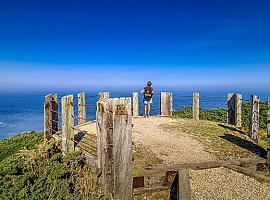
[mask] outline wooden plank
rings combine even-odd
[[[86,97],[85,92],[82,92],[78,94],[78,124],[82,124],[86,122]]]
[[[178,174],[178,180],[177,195],[177,199],[180,200],[190,200],[191,198],[191,191],[190,186],[189,175],[188,170],[184,169],[185,170],[179,170],[177,176]]]
[[[99,100],[108,99],[110,98],[110,93],[108,92],[99,92],[98,95]]]
[[[73,95],[69,95],[62,97],[62,101],[61,99],[62,105],[62,150],[65,152],[70,152],[74,151],[74,104]]]
[[[252,140],[256,143],[258,143],[258,139],[259,123],[259,105],[260,100],[258,96],[254,95],[251,96],[250,114],[249,131],[249,135]]]
[[[169,187],[154,187],[152,188],[138,188],[134,189],[133,194],[135,195],[133,196],[141,195],[143,194],[156,192],[169,191]]]
[[[139,103],[138,92],[133,92],[132,97],[132,116],[138,116],[139,114]]]
[[[172,110],[173,112],[172,105],[172,101],[173,101],[172,97],[172,93],[168,92],[161,92],[160,97],[161,98],[160,103],[160,115],[163,116],[172,116]]]
[[[46,96],[45,95],[44,104],[44,141],[48,141],[52,138],[53,134],[56,134],[58,130],[58,95],[56,94],[50,94]]]
[[[193,113],[193,119],[198,120],[199,120],[199,106],[200,108],[199,101],[199,93],[193,93],[193,107],[192,105]]]
[[[132,175],[132,125],[131,102],[131,98],[121,98],[117,99],[112,99],[113,111],[113,145],[114,167],[114,198],[120,200],[125,200],[132,199],[133,194],[132,189],[132,180],[133,182]]]
[[[267,149],[267,163],[269,167],[270,165],[270,107],[269,110],[267,114],[267,146],[268,144]]]
[[[143,169],[134,169],[134,171],[136,174],[140,174],[140,176],[147,176],[153,174],[159,173],[163,173],[167,171],[178,171],[182,169],[187,169],[200,170],[205,169],[216,168],[221,167],[228,164],[240,165],[244,165],[250,163],[258,164],[259,163],[265,163],[265,159],[259,158],[253,158],[255,159],[249,158],[242,158],[238,159],[225,161],[212,161],[196,163],[187,163],[179,164],[168,166],[162,167],[148,168],[141,170]]]

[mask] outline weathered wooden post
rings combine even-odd
[[[132,97],[132,115],[134,116],[138,116],[139,114],[139,105],[138,92],[133,92]]]
[[[172,93],[168,92],[161,92],[160,109],[160,115],[163,116],[172,116]]]
[[[78,124],[82,124],[86,122],[86,97],[85,92],[82,92],[78,94]]]
[[[242,125],[242,95],[240,94],[233,93],[229,93],[227,97],[228,101],[228,113],[227,123],[230,124],[234,125],[238,127],[241,127]]]
[[[98,95],[99,100],[106,99],[110,98],[110,93],[108,92],[99,92]]]
[[[113,101],[113,145],[114,167],[114,198],[120,200],[125,200],[132,199],[133,194],[132,183],[133,179],[132,178],[132,123],[131,102],[131,98],[122,98],[118,99],[114,98]]]
[[[185,170],[179,170],[177,174],[178,181],[177,194],[177,200],[191,200],[191,191],[190,186],[189,175],[188,170],[184,169]]]
[[[62,105],[62,150],[65,152],[70,152],[74,151],[74,104],[73,95],[69,95],[62,97],[62,101],[61,99]]]
[[[44,141],[47,141],[51,139],[53,134],[55,134],[58,130],[58,95],[56,94],[50,94],[46,96],[45,95],[44,104]]]
[[[270,165],[270,107],[267,114],[267,145],[268,143],[267,152],[267,163],[269,167]]]
[[[259,121],[259,106],[260,98],[258,96],[254,95],[251,96],[250,113],[249,131],[249,135],[252,140],[257,143],[258,143],[258,139]]]
[[[98,150],[98,162],[102,170],[102,181],[104,185],[104,192],[106,197],[113,197],[120,200],[132,199],[132,132],[131,98],[117,98],[113,99],[103,99],[97,102],[97,128]]]
[[[199,106],[200,108],[199,101],[199,93],[193,93],[193,103],[192,107],[193,113],[193,119],[198,120],[199,120]]]

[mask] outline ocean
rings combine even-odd
[[[44,96],[50,92],[19,92],[14,93],[8,92],[0,92],[0,140],[7,138],[15,134],[27,131],[43,131],[43,106]],[[219,107],[224,108],[226,107],[227,103],[226,97],[228,92],[224,91],[200,91],[200,97],[201,107],[210,109]],[[173,91],[173,109],[175,110],[192,105],[192,91]],[[87,119],[91,120],[95,118],[97,96],[98,92],[86,92],[87,112]],[[160,111],[160,100],[159,91],[155,91],[155,94],[153,98],[153,102],[152,115],[158,115]],[[111,97],[130,97],[133,91],[126,91],[111,91],[110,93]],[[260,92],[255,94],[259,96],[265,102],[270,94],[270,92]],[[67,94],[72,94],[76,97],[78,92],[74,91],[71,92],[65,91],[58,92],[59,97],[63,96]],[[143,114],[143,96],[141,94],[139,98],[140,102],[139,107],[140,116]],[[244,100],[249,100],[252,92],[242,92]],[[75,114],[76,116],[77,109],[76,98],[74,98],[75,104]]]

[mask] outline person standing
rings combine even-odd
[[[150,81],[148,81],[146,85],[142,91],[141,92],[144,96],[143,103],[144,101],[144,117],[149,117],[151,109],[151,104],[153,103],[152,98],[154,94],[154,91],[152,86],[152,82]]]

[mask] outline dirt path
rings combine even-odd
[[[206,161],[215,160],[215,157],[204,151],[204,146],[199,142],[191,138],[191,137],[184,133],[177,132],[177,133],[170,130],[165,130],[162,126],[176,123],[176,119],[169,118],[163,117],[155,117],[145,118],[139,117],[137,118],[133,118],[133,140],[136,144],[140,144],[147,148],[156,154],[158,158],[160,158],[164,161],[164,165],[195,162],[202,162]]]

